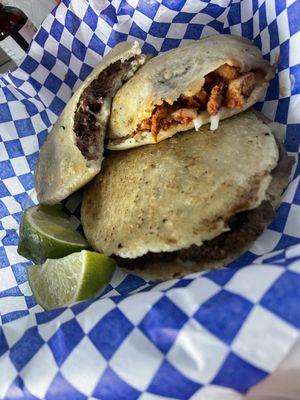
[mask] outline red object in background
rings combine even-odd
[[[36,28],[24,13],[19,8],[8,6],[3,6],[0,2],[0,47],[17,63],[23,58],[36,31]]]

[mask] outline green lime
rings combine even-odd
[[[18,253],[36,263],[42,263],[48,258],[54,259],[63,257],[69,254],[80,251],[84,249],[91,249],[85,238],[78,232],[73,229],[70,222],[62,212],[60,206],[35,206],[27,209],[24,213],[20,226],[20,236],[18,248]]]
[[[94,297],[99,294],[110,281],[115,269],[115,262],[111,259],[103,254],[90,251],[84,250],[80,252],[71,254],[61,259],[48,259],[43,265],[35,265],[28,268],[28,278],[30,286],[37,303],[47,310],[68,305],[77,301],[89,299]]]

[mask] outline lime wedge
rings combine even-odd
[[[110,281],[115,269],[115,262],[111,259],[103,254],[84,250],[80,252],[71,254],[61,259],[48,259],[43,265],[35,265],[28,268],[28,278],[30,286],[37,303],[47,310],[68,305],[77,301],[89,299],[94,297],[99,294]]]
[[[54,259],[63,257],[69,254],[90,248],[89,244],[81,234],[73,229],[69,221],[61,211],[60,206],[35,206],[27,209],[24,214],[20,226],[20,236],[18,248],[18,253],[36,263],[42,263],[48,258]]]

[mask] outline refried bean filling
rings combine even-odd
[[[84,90],[80,97],[75,114],[74,130],[76,135],[76,143],[83,156],[88,160],[94,160],[98,158],[99,152],[99,145],[98,141],[100,125],[98,119],[103,103],[103,99],[107,96],[114,96],[115,92],[119,89],[123,82],[129,79],[128,74],[131,70],[134,70],[132,63],[138,60],[139,55],[124,61],[118,61],[110,65],[100,73],[98,77],[92,81],[90,85]]]
[[[239,68],[225,64],[205,76],[205,82],[202,89],[198,93],[193,96],[189,97],[182,95],[171,105],[164,101],[162,105],[157,105],[154,109],[150,118],[146,119],[139,124],[137,130],[132,134],[133,136],[148,129],[156,137],[160,130],[166,130],[172,126],[180,124],[186,125],[199,116],[199,111],[207,111],[210,116],[216,116],[222,106],[232,109],[241,109],[245,104],[245,100],[251,95],[256,83],[256,73],[252,71],[245,73],[241,73]]]

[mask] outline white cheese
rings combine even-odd
[[[218,113],[215,115],[210,117],[210,130],[214,130],[218,129],[219,124],[220,114]]]
[[[203,124],[203,120],[201,116],[196,117],[198,118],[193,119],[194,126],[196,131],[200,130],[199,129],[202,125]]]

